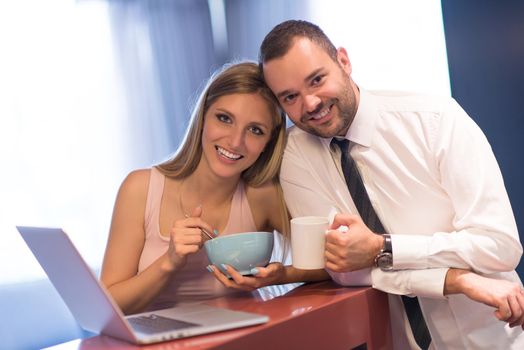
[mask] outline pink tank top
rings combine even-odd
[[[171,281],[152,304],[148,308],[148,310],[171,307],[176,304],[200,301],[238,292],[238,291],[224,287],[206,268],[209,262],[204,248],[198,252],[189,256],[186,265],[176,273]],[[145,244],[140,258],[138,272],[143,271],[163,254],[167,251],[170,239],[160,234],[159,223],[160,206],[164,188],[165,176],[153,167],[151,171],[145,214]],[[249,204],[244,189],[244,183],[240,181],[233,195],[229,217],[226,227],[220,235],[230,234],[240,232],[257,231]]]

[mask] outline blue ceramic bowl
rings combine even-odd
[[[273,233],[267,232],[248,232],[244,233],[233,234],[222,236],[206,241],[204,244],[210,263],[216,266],[224,273],[229,276],[220,264],[226,264],[231,266],[236,270],[243,275],[249,275],[252,268],[265,266],[269,263],[272,253],[274,241]]]

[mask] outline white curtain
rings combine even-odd
[[[207,0],[147,1],[54,1],[23,0],[0,3],[0,124],[0,161],[2,165],[0,187],[0,285],[45,276],[15,229],[15,225],[56,226],[64,227],[88,262],[97,269],[100,265],[107,237],[113,204],[119,185],[129,171],[160,162],[175,151],[186,127],[193,98],[209,75],[222,62],[215,62]]]
[[[121,79],[116,70],[106,3],[89,1],[79,2],[68,0],[44,2],[38,0],[0,1],[0,161],[2,165],[0,187],[0,285],[43,276],[43,272],[15,229],[15,225],[62,226],[68,230],[88,261],[99,261],[102,254],[113,202],[119,184],[129,167],[135,165],[131,153],[125,147],[129,135],[120,132],[127,124]]]
[[[177,148],[186,128],[194,98],[210,74],[221,62],[216,62],[213,49],[212,32],[207,0],[158,0],[154,1],[109,1],[110,15],[117,65],[125,85],[127,116],[136,127],[130,141],[140,144],[141,150],[135,156],[147,163],[160,161]]]
[[[225,10],[227,21],[229,44],[229,59],[241,59],[245,58],[254,60],[258,60],[258,53],[259,47],[264,37],[274,26],[283,21],[290,19],[295,19],[312,20],[310,9],[312,0],[266,0],[262,1],[256,0],[225,0]]]

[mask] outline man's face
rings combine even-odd
[[[271,89],[277,97],[282,107],[293,122],[300,128],[312,134],[326,138],[345,135],[355,115],[358,104],[358,90],[350,78],[351,66],[345,50],[340,48],[337,53],[337,63],[332,59],[324,49],[306,38],[296,38],[290,50],[282,57],[270,60],[263,65],[264,78]]]

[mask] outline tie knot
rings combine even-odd
[[[331,142],[331,146],[338,146],[341,151],[342,154],[347,154],[349,145],[349,140],[345,139],[338,139],[334,137]]]

